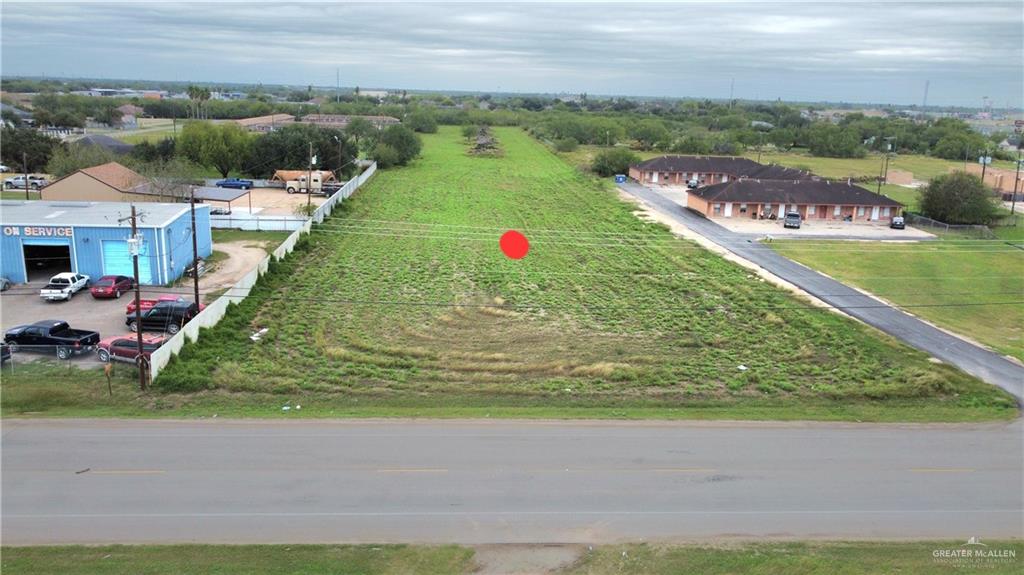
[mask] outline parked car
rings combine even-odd
[[[11,178],[4,181],[4,189],[24,189],[26,186],[26,179],[24,175]],[[44,177],[30,176],[28,178],[28,187],[31,189],[37,190],[48,185],[48,181]]]
[[[229,188],[245,190],[251,189],[254,185],[254,181],[250,180],[234,178],[223,179],[215,183],[216,187],[225,188]]]
[[[162,302],[170,302],[185,303],[189,300],[187,300],[181,296],[173,295],[163,295],[156,298],[140,299],[140,308],[144,311],[149,309]],[[126,314],[133,314],[135,311],[135,303],[133,299],[126,305]],[[205,308],[205,304],[200,304],[199,309],[201,311]]]
[[[787,212],[784,218],[784,228],[788,228],[799,229],[802,223],[802,219],[801,215],[797,212]]]
[[[97,346],[97,354],[99,359],[104,362],[115,361],[122,361],[135,363],[139,357],[138,342],[136,337],[114,336],[103,339]],[[153,351],[159,348],[166,339],[162,336],[144,335],[142,341],[142,355],[148,359]]]
[[[199,311],[195,303],[184,301],[161,301],[149,309],[141,312],[141,331],[157,331],[166,332],[173,335],[180,331],[181,327],[195,316]],[[135,314],[131,313],[126,316],[126,324],[132,332],[139,331],[140,327]]]
[[[79,291],[88,287],[91,279],[87,275],[70,272],[64,272],[51,277],[48,283],[40,292],[40,297],[48,301],[69,300]]]
[[[699,183],[698,179],[695,178],[691,179],[687,182],[687,187],[690,189],[695,189],[699,187]]]
[[[11,171],[11,168],[3,164],[0,164],[0,173],[6,173]]]
[[[210,207],[210,215],[231,215],[231,209],[224,207]]]
[[[57,357],[61,359],[68,359],[73,355],[92,351],[100,341],[100,336],[98,332],[85,330],[72,329],[66,321],[60,320],[43,320],[32,324],[17,326],[7,331],[4,336],[4,342],[11,347],[11,352],[18,351],[22,346],[29,350],[47,351],[51,348],[55,348]]]
[[[905,229],[905,222],[904,217],[900,216],[896,216],[891,219],[890,228],[895,229]]]
[[[134,288],[134,281],[132,277],[117,275],[102,276],[102,277],[91,283],[90,292],[93,297],[98,299],[103,298],[119,298],[122,293],[126,293],[130,291]]]
[[[11,285],[12,285],[9,279],[5,277],[0,277],[0,291],[5,291],[9,289],[10,289]]]

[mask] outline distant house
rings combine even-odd
[[[629,166],[629,177],[643,184],[653,184],[683,186],[694,179],[702,186],[727,182],[741,178],[783,179],[794,180],[809,179],[814,176],[807,172],[775,165],[766,165],[741,157],[709,156],[662,156]]]
[[[271,115],[233,120],[239,125],[251,132],[269,132],[281,127],[295,123],[295,118],[293,115],[280,113]]]
[[[144,113],[144,108],[130,104],[125,104],[116,108],[121,113],[120,124],[124,127],[136,127],[138,123],[136,119]]]
[[[90,134],[74,141],[74,145],[97,146],[119,155],[129,154],[135,146],[125,142],[109,136],[100,134]]]
[[[40,199],[53,201],[150,202],[172,201],[167,194],[161,195],[145,177],[116,162],[111,162],[79,170],[60,179],[42,189]]]
[[[887,221],[901,213],[902,204],[892,199],[848,182],[837,182],[818,178],[799,180],[774,180],[740,179],[692,190],[687,195],[687,206],[691,209],[712,218],[736,218],[759,219],[771,217],[781,217],[787,213],[798,212],[805,220]]]
[[[388,126],[402,123],[398,118],[387,116],[371,116],[367,115],[363,116],[349,115],[321,114],[309,114],[301,118],[300,122],[307,123],[329,128],[344,129],[354,118],[361,118],[366,120],[378,129],[382,129]]]

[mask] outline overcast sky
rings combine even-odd
[[[170,2],[74,3],[2,2],[2,74],[334,86],[337,69],[343,86],[452,90],[548,92],[726,98],[732,84],[737,98],[921,103],[926,80],[930,80],[929,103],[980,106],[987,95],[997,106],[1022,105],[1024,0],[951,3],[790,2],[617,4],[522,4],[488,3],[434,4],[257,3],[245,2],[191,4]]]

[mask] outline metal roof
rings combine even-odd
[[[231,202],[249,193],[249,190],[243,190],[231,188],[207,187],[195,187],[195,198],[198,200]]]
[[[125,202],[96,202],[50,201],[41,200],[33,201],[1,200],[0,205],[0,224],[5,225],[74,226],[83,227],[130,227],[130,223],[126,221],[119,223],[119,219],[130,216],[132,204]],[[140,218],[139,227],[150,228],[163,228],[190,210],[189,205],[180,203],[154,203],[146,202],[135,205]],[[197,205],[197,209],[209,209],[208,206]]]

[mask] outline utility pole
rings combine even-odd
[[[1020,176],[1022,160],[1022,156],[1020,148],[1018,148],[1018,157],[1013,192],[1011,199],[1011,217],[1014,216],[1016,199],[1018,192],[1018,188],[1020,181]],[[1014,225],[1016,225],[1016,219],[1014,219]]]
[[[137,341],[137,363],[139,375],[139,382],[140,390],[145,391],[147,387],[147,378],[146,359],[143,353],[143,332],[141,318],[141,297],[140,292],[138,255],[141,246],[137,236],[137,220],[136,207],[132,203],[130,220],[131,226],[131,238],[128,244],[135,247],[131,250],[133,261],[133,265],[135,313],[135,322]]]
[[[24,175],[25,193],[25,197],[26,201],[30,199],[29,194],[29,178],[27,160],[27,153],[23,151],[23,163]],[[41,192],[40,195],[41,198]]]
[[[195,200],[194,187],[190,186],[191,229],[192,235],[193,263],[194,291],[194,296],[197,312],[200,306],[199,281],[199,259],[197,245],[195,205]]]
[[[307,218],[310,214],[311,201],[312,189],[312,171],[313,161],[312,146],[312,142],[309,142],[309,161],[307,182]]]
[[[990,160],[987,150],[983,150],[982,153],[983,154],[980,159],[982,166],[982,171],[981,178],[984,185],[987,165]]]

